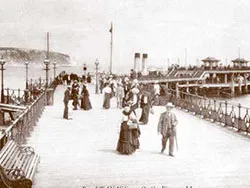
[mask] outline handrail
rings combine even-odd
[[[174,103],[178,107],[187,111],[192,112],[192,114],[201,116],[202,118],[207,119],[211,121],[219,123],[226,127],[230,127],[236,130],[245,134],[250,134],[250,108],[243,106],[240,104],[234,104],[227,101],[222,101],[218,99],[214,98],[208,98],[204,96],[201,96],[184,91],[177,91],[172,88],[167,88],[166,89],[164,85],[162,86],[165,91],[165,95],[159,97],[159,104],[156,100],[156,105],[163,105],[170,101]],[[143,89],[153,93],[153,86],[149,88],[149,85],[144,85]]]
[[[178,98],[175,90],[169,89],[170,93],[167,93],[167,95],[171,95],[173,97],[170,97],[172,102],[177,106],[181,108],[185,109],[196,114],[196,115],[200,115],[204,118],[223,124],[224,126],[228,126],[236,129],[237,131],[242,132],[249,134],[250,132],[250,108],[242,106],[241,104],[236,105],[228,102],[229,101],[221,101],[196,95],[181,91],[180,90]]]
[[[45,107],[48,103],[48,102],[53,96],[55,90],[58,84],[57,79],[56,77],[56,79],[52,81],[49,85],[48,90],[46,89],[41,92],[34,101],[30,101],[32,102],[27,106],[26,107],[21,114],[19,114],[17,118],[4,130],[2,130],[2,135],[0,132],[0,145],[1,149],[4,146],[8,139],[12,139],[16,141],[19,145],[25,142],[25,139],[29,134],[38,119],[41,115]],[[20,91],[19,88],[18,91]]]

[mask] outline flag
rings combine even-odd
[[[111,32],[112,34],[113,30],[113,25],[111,21],[111,29],[110,27],[109,32]]]

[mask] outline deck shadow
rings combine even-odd
[[[163,154],[159,151],[153,151],[143,150],[139,152],[146,153],[157,155],[165,155]]]
[[[107,153],[120,154],[114,149],[100,149],[102,150],[97,150],[105,153]]]

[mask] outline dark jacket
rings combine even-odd
[[[69,89],[66,89],[64,93],[64,100],[63,100],[65,104],[69,102],[70,98],[70,93]]]
[[[176,126],[178,122],[175,114],[171,112],[167,113],[169,112],[163,112],[160,117],[158,125],[158,132],[159,132],[163,135],[169,134],[171,135],[175,135],[176,133]]]

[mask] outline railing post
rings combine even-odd
[[[219,121],[220,123],[224,122],[222,120],[222,114],[220,117],[220,113],[221,111],[223,115],[222,104],[223,103],[219,102],[219,106],[218,110],[217,114],[218,112]]]
[[[238,106],[239,112],[238,119],[241,120],[241,106],[240,102]]]
[[[33,81],[34,80],[30,79],[30,87],[31,91],[33,87]]]
[[[20,94],[20,89],[18,89],[18,102],[20,102],[20,97],[21,99]]]
[[[214,111],[216,111],[216,100],[214,98]]]
[[[10,99],[9,88],[7,88],[7,104],[10,104]]]
[[[203,101],[204,99],[203,107],[205,110],[206,106],[206,96],[204,96]]]
[[[29,87],[30,95],[30,101],[33,101],[33,85],[32,81],[34,80],[30,79],[30,89]]]
[[[25,103],[26,105],[29,101],[29,90],[27,89],[24,90]]]

